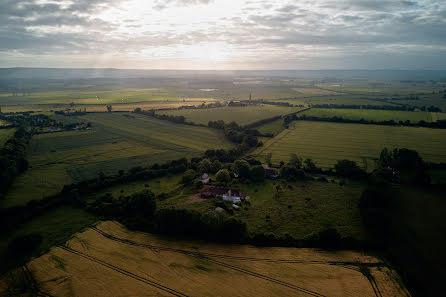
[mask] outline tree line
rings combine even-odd
[[[370,105],[350,104],[312,104],[311,107],[314,108],[323,108],[346,109],[358,109],[381,110],[404,111],[414,111],[419,108],[421,111],[438,112],[442,112],[441,109],[432,105],[427,107],[425,106],[421,106],[399,105]],[[404,99],[399,99],[402,100]]]
[[[248,149],[252,147],[255,147],[263,145],[258,139],[256,135],[261,135],[261,133],[254,129],[246,129],[233,121],[228,124],[221,120],[216,121],[208,121],[208,127],[223,130],[226,138],[232,142],[242,145]]]
[[[13,137],[8,140],[0,150],[0,200],[5,195],[15,178],[21,173],[28,169],[29,164],[26,158],[26,153],[29,142],[32,136],[31,127],[20,127],[13,135]]]
[[[428,291],[435,296],[434,291],[439,289],[443,290],[439,284],[437,272],[434,265],[425,259],[422,251],[414,253],[413,246],[407,244],[407,237],[418,238],[421,234],[413,233],[411,227],[404,228],[411,234],[401,233],[401,224],[400,217],[404,207],[401,203],[406,190],[420,188],[427,192],[434,193],[440,197],[446,190],[444,185],[431,185],[428,171],[433,165],[426,163],[416,151],[404,149],[389,150],[385,148],[381,152],[376,168],[369,176],[366,187],[361,196],[359,205],[362,222],[371,238],[369,239],[370,245],[374,250],[379,250],[388,257],[398,270],[400,274],[410,286],[423,296]],[[414,223],[421,225],[426,223],[417,219],[417,210],[411,210],[411,215]],[[416,197],[421,204],[426,197],[421,195]],[[437,238],[435,244],[442,245],[442,238]],[[427,232],[422,226],[418,232]],[[431,222],[441,222],[438,217]]]
[[[423,120],[413,123],[409,120],[403,121],[395,121],[393,120],[379,121],[360,119],[361,120],[351,119],[346,119],[342,117],[335,116],[331,117],[325,117],[309,116],[305,115],[298,116],[296,114],[285,116],[284,120],[284,124],[286,127],[293,121],[301,120],[312,121],[336,122],[341,123],[345,123],[368,124],[375,125],[398,126],[421,127],[442,129],[446,129],[446,120],[439,120],[435,122],[427,122]]]

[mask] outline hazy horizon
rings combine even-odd
[[[408,1],[370,0],[321,1],[252,0],[248,1],[194,0],[145,1],[141,0],[95,0],[91,1],[27,0],[20,1],[4,0],[0,5],[0,67],[30,67],[150,69],[195,70],[260,70],[281,69],[285,70],[352,69],[430,69],[435,70],[446,69],[446,37],[446,3],[432,0]]]

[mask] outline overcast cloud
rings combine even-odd
[[[188,69],[425,69],[446,69],[446,1],[350,0],[339,1],[329,0],[296,1],[222,0],[56,0],[1,0],[0,5],[0,67],[24,66],[29,67],[98,67]]]

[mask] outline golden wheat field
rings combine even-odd
[[[224,245],[193,241],[171,240],[144,233],[129,231],[116,222],[101,222],[96,226],[77,234],[63,246],[54,247],[46,254],[32,260],[25,266],[10,273],[0,280],[0,296],[7,296],[73,296],[283,296],[410,296],[401,283],[397,274],[377,258],[352,251],[324,251],[312,249],[282,248],[269,247],[262,248],[245,245]],[[363,274],[364,268],[368,272]]]

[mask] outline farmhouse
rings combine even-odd
[[[56,126],[53,126],[49,128],[48,127],[47,132],[57,132],[61,131],[61,128]]]
[[[209,182],[209,175],[206,173],[205,173],[199,178],[199,182],[200,181],[204,184],[210,183]]]
[[[241,191],[236,189],[230,189],[218,187],[214,187],[210,186],[208,187],[204,187],[206,188],[202,191],[200,196],[203,198],[211,198],[220,197],[225,201],[227,201],[235,203],[240,203],[238,202],[249,200],[249,196],[248,196]]]
[[[88,124],[82,123],[78,124],[76,124],[73,128],[73,130],[83,129],[87,129],[88,126],[86,125]]]

